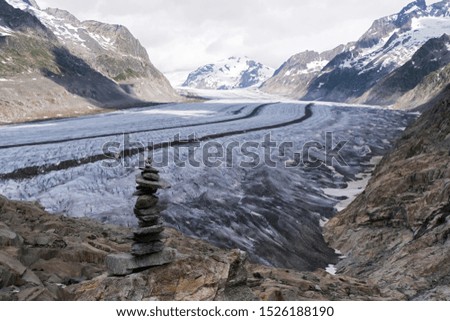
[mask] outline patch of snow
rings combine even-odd
[[[300,75],[298,74],[304,75],[321,72],[320,71],[328,64],[329,61],[325,60],[317,60],[307,63],[307,64],[305,69],[298,69],[293,76]],[[290,69],[286,74],[289,72],[289,76],[290,75],[292,71]]]
[[[413,6],[403,13],[404,14],[406,15],[411,13],[417,10],[421,10],[420,9],[417,5],[415,5]]]
[[[319,221],[319,223],[320,227],[324,228],[323,227],[327,224],[325,223],[328,223],[329,219],[322,217],[321,217]]]
[[[347,59],[339,66],[343,69],[347,68],[351,68],[354,66],[352,65],[353,61],[351,59]]]
[[[310,72],[318,72],[324,68],[328,63],[330,61],[324,60],[316,60],[318,61],[314,61],[307,64],[307,70]]]
[[[330,274],[332,275],[336,275],[337,271],[335,265],[331,264],[329,264],[328,267],[325,268],[325,271]]]
[[[97,41],[100,46],[106,50],[114,50],[115,46],[114,48],[115,41],[109,38],[102,35],[97,34],[90,32],[88,32],[89,35],[96,41]]]
[[[13,30],[5,26],[1,26],[0,24],[0,36],[11,36],[14,32]]]
[[[25,10],[26,10],[33,7],[24,1],[22,0],[6,0],[10,5],[18,9]]]
[[[357,196],[363,192],[367,185],[371,177],[369,174],[361,173],[356,176],[357,180],[351,181],[347,183],[347,187],[342,189],[337,188],[323,188],[322,190],[326,195],[334,197],[347,197],[335,205],[336,210],[340,212],[346,208]],[[376,166],[381,160],[381,157],[373,157],[370,161],[370,165]]]

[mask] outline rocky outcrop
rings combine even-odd
[[[37,204],[16,202],[12,202],[0,196],[0,300],[62,300],[72,298],[66,287],[101,275],[104,271],[103,264],[105,256],[110,253],[129,249],[128,240],[124,229],[111,226],[103,226],[97,223],[81,219],[76,221],[60,216],[52,216],[44,212]]]
[[[260,88],[265,92],[297,98],[303,97],[306,94],[311,81],[318,76],[321,70],[337,55],[347,50],[352,45],[351,43],[346,46],[341,45],[331,50],[320,53],[313,51],[304,51],[293,56],[285,62],[275,71],[274,75],[262,84]]]
[[[450,78],[450,64],[447,64],[446,66],[424,77],[416,87],[410,90],[397,100],[394,106],[398,108],[406,109],[411,108],[416,108],[422,110],[426,110],[429,106],[433,106],[437,102],[445,98],[445,92],[449,90]]]
[[[378,285],[383,295],[393,299],[413,299],[422,300],[450,298],[450,157],[450,91],[446,90],[444,99],[422,115],[414,126],[409,128],[391,153],[385,157],[376,169],[365,191],[350,205],[330,221],[325,228],[325,236],[331,246],[343,252],[347,257],[338,264],[338,273],[372,281]]]

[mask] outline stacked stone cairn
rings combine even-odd
[[[136,179],[137,189],[135,193],[138,197],[134,210],[140,226],[134,231],[133,236],[134,244],[132,245],[131,254],[135,256],[141,256],[161,252],[165,246],[163,242],[164,236],[163,232],[164,228],[160,219],[160,212],[164,209],[158,203],[158,197],[155,195],[158,189],[164,189],[170,187],[167,183],[161,180],[159,174],[158,170],[152,167],[151,160],[148,160],[142,170],[142,173],[137,175]]]
[[[131,253],[121,253],[109,255],[106,259],[106,264],[110,275],[127,275],[154,266],[163,265],[172,262],[175,258],[177,252],[173,249],[164,247],[164,228],[161,221],[160,214],[164,208],[158,204],[158,197],[155,195],[159,189],[169,188],[171,186],[160,178],[158,170],[152,167],[152,160],[148,159],[136,178],[136,191],[134,195],[138,197],[134,208],[134,212],[138,220],[138,228],[135,229],[132,236],[133,242],[131,249]]]

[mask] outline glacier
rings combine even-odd
[[[88,217],[107,223],[135,226],[136,220],[133,214],[135,181],[139,163],[148,154],[119,158],[122,166],[111,166],[117,159],[106,158],[96,160],[95,156],[102,153],[106,143],[124,144],[124,133],[133,142],[158,144],[174,140],[177,135],[183,139],[195,134],[200,140],[200,147],[195,150],[194,156],[198,161],[203,158],[204,147],[213,141],[222,146],[241,145],[246,142],[261,143],[268,134],[277,145],[292,141],[293,147],[280,154],[278,147],[269,151],[274,167],[261,162],[252,167],[239,166],[249,158],[235,149],[230,159],[223,158],[220,166],[194,166],[186,161],[184,168],[173,161],[175,150],[162,145],[153,152],[156,167],[165,154],[170,161],[159,168],[162,177],[172,185],[171,189],[159,192],[160,203],[166,207],[162,214],[167,225],[175,227],[187,235],[204,239],[218,246],[246,250],[253,261],[272,266],[310,270],[336,263],[339,256],[325,244],[321,234],[321,224],[336,213],[336,207],[355,193],[356,186],[369,176],[374,167],[373,158],[385,154],[402,132],[398,127],[406,127],[417,115],[400,111],[326,103],[317,103],[312,106],[305,102],[273,101],[251,102],[247,99],[231,99],[225,101],[217,100],[204,103],[182,104],[170,104],[125,110],[105,114],[4,126],[0,127],[1,144],[0,173],[0,193],[12,199],[38,202],[50,212],[79,217]],[[347,164],[323,164],[319,167],[295,166],[296,154],[309,142],[325,144],[327,133],[332,133],[334,142],[347,141],[341,153]],[[188,147],[179,149],[179,159],[188,159]],[[325,160],[323,151],[316,149],[311,152],[315,158]],[[351,192],[339,194],[335,191],[349,188]],[[254,150],[264,157],[264,152],[260,147]],[[307,108],[311,110],[311,117],[305,117]],[[271,130],[258,130],[268,126]]]

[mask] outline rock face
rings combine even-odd
[[[61,216],[53,216],[46,213],[36,204],[28,203],[12,202],[0,196],[0,300],[65,300],[73,298],[66,288],[70,285],[94,278],[104,273],[104,259],[110,253],[129,250],[129,245],[126,236],[126,231],[122,228],[102,225],[98,223],[83,219],[75,221]]]
[[[444,69],[450,65],[450,37],[444,33],[443,37],[430,39],[414,54],[410,60],[379,82],[363,95],[360,100],[370,104],[395,105],[404,108],[414,108],[424,103],[435,96],[444,89],[448,83],[443,76],[445,74]],[[441,74],[440,81],[434,81],[431,79],[436,78],[436,74]],[[433,82],[432,89],[423,87],[428,83]],[[415,93],[420,93],[423,99],[415,99]],[[402,101],[397,103],[400,97],[404,97]]]
[[[290,96],[294,98],[298,98],[302,97],[306,94],[311,81],[318,76],[321,70],[337,55],[348,49],[351,44],[346,46],[341,45],[332,50],[327,51],[320,53],[313,51],[306,51],[295,55],[290,58],[280,67],[275,71],[274,75],[261,85],[261,90],[269,93]]]
[[[68,116],[102,111],[103,108],[114,108],[141,105],[147,102],[176,101],[178,97],[166,79],[151,63],[145,50],[124,26],[109,25],[92,21],[80,22],[68,12],[56,9],[41,10],[35,3],[21,0],[0,0],[0,78],[2,82],[0,89],[0,121],[5,122],[29,120],[38,118]]]
[[[370,280],[379,286],[383,295],[396,299],[421,300],[450,298],[450,159],[450,91],[447,89],[445,99],[423,114],[415,125],[406,130],[393,152],[386,156],[377,168],[365,191],[347,208],[335,217],[326,225],[325,236],[331,245],[344,253],[348,257],[338,264],[338,273]]]
[[[261,85],[266,80],[273,75],[273,69],[246,57],[232,57],[214,64],[205,65],[190,73],[187,79],[182,86],[203,89],[214,89],[225,90],[238,88],[257,87]]]
[[[153,66],[145,49],[126,27],[119,25],[114,25],[93,21],[87,21],[81,22],[67,11],[56,9],[47,9],[42,13],[34,12],[53,33],[57,36],[59,41],[73,54],[81,58],[96,70],[120,84],[124,91],[143,100],[152,101],[176,101],[178,97],[163,74]]]

